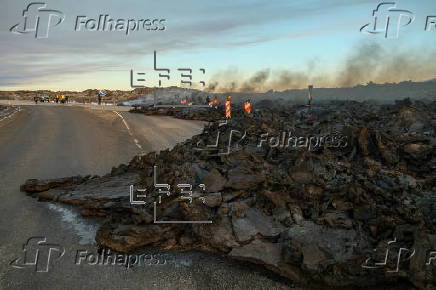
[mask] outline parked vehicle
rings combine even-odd
[[[35,103],[40,102],[50,102],[50,100],[49,95],[45,94],[37,94],[34,98]]]

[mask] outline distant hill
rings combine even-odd
[[[194,100],[208,96],[212,97],[217,96],[223,100],[228,94],[233,97],[234,102],[241,102],[247,99],[257,102],[264,100],[268,100],[274,103],[307,103],[307,89],[296,89],[281,91],[275,91],[271,90],[263,93],[247,93],[241,92],[211,93],[194,89],[177,87],[176,86],[163,88],[138,88],[130,91],[114,90],[107,90],[107,94],[103,101],[121,103],[119,102],[132,101],[128,103],[150,103],[156,95],[157,101],[175,100],[179,98],[187,97]],[[412,100],[423,99],[436,100],[436,79],[432,79],[424,82],[416,82],[408,81],[397,83],[376,84],[371,82],[366,85],[359,85],[354,87],[344,88],[316,88],[316,83],[313,91],[313,103],[334,100],[373,101],[383,103],[392,103],[396,100],[407,98]],[[51,95],[60,94],[68,95],[74,100],[81,102],[97,101],[98,89],[88,89],[81,92],[67,91],[53,91],[45,90],[31,91],[27,90],[9,91],[0,91],[0,99],[18,99],[20,100],[31,99],[38,93],[43,93]]]

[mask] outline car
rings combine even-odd
[[[50,102],[50,100],[49,95],[45,94],[37,94],[37,95],[36,99],[41,102]]]

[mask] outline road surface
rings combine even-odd
[[[20,111],[0,122],[0,289],[249,289],[288,289],[288,285],[281,279],[258,268],[206,254],[193,252],[185,253],[167,252],[175,257],[176,264],[129,268],[110,265],[75,264],[77,250],[98,253],[93,238],[99,221],[82,218],[75,209],[61,205],[38,201],[19,191],[19,185],[29,178],[51,178],[75,175],[100,174],[108,173],[112,167],[127,162],[136,154],[165,148],[202,131],[201,122],[178,120],[166,117],[145,116],[121,111],[114,112],[110,107],[102,108],[77,106],[55,106],[42,104],[35,106],[22,106]],[[66,253],[61,257],[54,251],[46,272],[38,272],[33,264],[14,269],[9,263],[18,258],[22,265],[24,255],[23,246],[30,237],[41,237],[58,250],[64,248]],[[42,247],[32,243],[32,250],[41,249],[38,264],[47,261]],[[153,249],[145,249],[142,253],[151,253]]]

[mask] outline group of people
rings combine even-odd
[[[34,101],[37,105],[38,101],[40,102],[50,102],[51,100],[57,103],[68,103],[68,101],[69,97],[64,95],[55,95],[55,96],[51,98],[47,95],[38,95],[34,97]]]
[[[68,96],[62,95],[56,95],[54,99],[56,103],[68,103]]]

